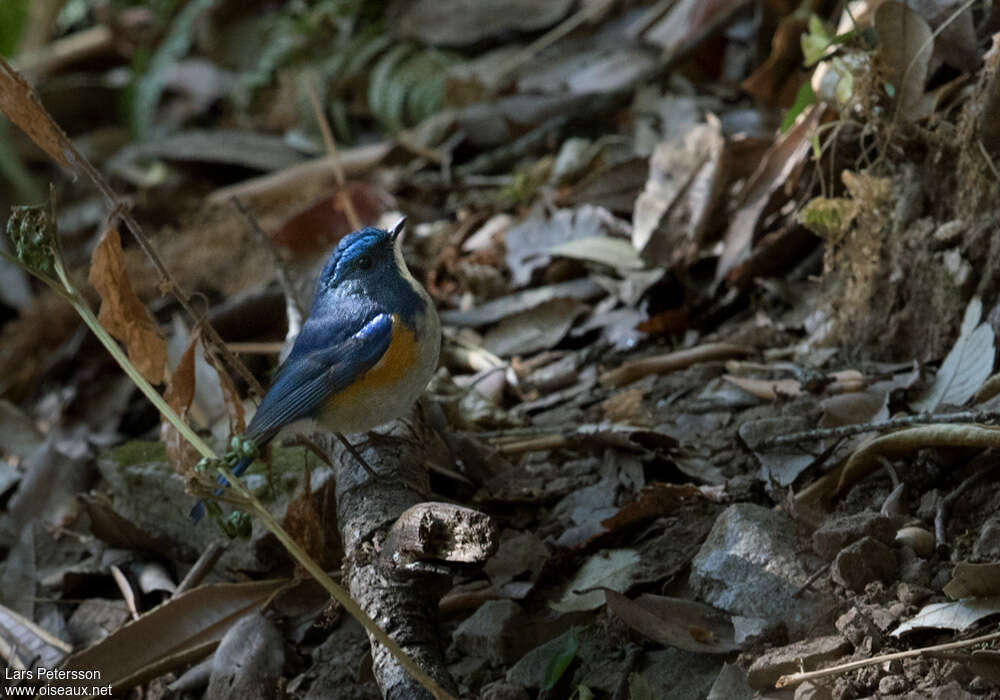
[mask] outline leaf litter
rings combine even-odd
[[[241,25],[197,2],[156,15],[117,7],[33,30],[34,51],[54,52],[77,33],[114,26],[118,33],[38,74],[36,93],[4,62],[0,110],[26,133],[4,132],[0,169],[22,185],[0,188],[5,205],[18,204],[26,179],[57,182],[59,210],[97,201],[43,160],[79,172],[111,173],[150,236],[136,247],[92,214],[63,232],[71,275],[90,278],[100,296],[101,320],[173,407],[219,446],[244,429],[247,382],[206,338],[216,328],[266,387],[286,329],[270,254],[230,207],[233,195],[249,206],[302,290],[309,290],[318,260],[352,227],[345,196],[366,224],[391,225],[404,212],[413,223],[403,245],[413,273],[432,291],[446,329],[443,362],[428,391],[426,413],[435,427],[427,498],[478,508],[505,532],[488,562],[450,571],[449,622],[428,633],[449,650],[448,669],[458,696],[498,696],[542,688],[558,697],[739,697],[769,689],[793,658],[831,667],[837,697],[944,691],[946,676],[983,695],[998,687],[987,649],[900,667],[879,663],[879,655],[919,650],[927,634],[978,633],[996,612],[997,496],[985,477],[997,445],[994,376],[999,274],[992,223],[1000,189],[987,114],[995,96],[988,10],[952,1],[889,2],[812,13],[776,6],[756,14],[748,3],[527,3],[522,14],[486,2],[457,13],[424,3],[339,15],[341,2],[268,7],[255,21],[274,32],[266,50],[247,56]],[[187,668],[183,691],[218,698],[252,678],[267,696],[321,697],[331,686],[377,697],[376,682],[356,673],[357,658],[330,652],[351,629],[321,599],[288,617],[275,593],[295,570],[261,530],[228,548],[198,588],[163,601],[218,534],[189,525],[184,479],[196,460],[179,434],[161,424],[43,283],[20,277],[0,308],[0,611],[4,660],[13,669],[37,663],[99,670],[114,687],[179,698],[174,679]],[[330,569],[342,558],[334,473],[299,446],[277,445],[267,477],[255,470],[246,481]],[[109,109],[95,113],[63,77],[84,76],[125,99],[119,72],[139,86],[130,125]],[[317,84],[337,153],[324,156],[315,117],[295,83]],[[178,305],[145,255],[155,249],[196,306]],[[800,598],[840,612],[807,621],[795,616]],[[949,407],[964,407],[967,423],[933,418]],[[245,630],[261,644],[232,644],[231,630]],[[762,446],[791,432],[805,436],[776,448]],[[848,656],[872,665],[837,669]],[[219,646],[209,673],[196,669]]]

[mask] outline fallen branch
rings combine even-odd
[[[1000,421],[1000,411],[964,411],[960,412],[933,414],[920,414],[827,428],[819,428],[766,438],[754,447],[759,450],[763,450],[805,442],[847,437],[863,433],[888,430],[916,425],[939,423],[992,423]]]
[[[730,343],[718,342],[720,343],[710,343],[665,354],[647,357],[625,363],[616,369],[602,374],[599,380],[604,386],[617,387],[631,383],[651,374],[661,374],[678,370],[703,362],[723,360],[746,355],[752,352],[750,348]]]

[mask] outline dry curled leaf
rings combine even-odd
[[[889,84],[893,86],[897,115],[904,119],[915,119],[921,116],[919,108],[923,95],[934,45],[932,31],[924,18],[904,4],[893,0],[880,5],[875,14],[875,28],[878,38],[881,63]]]
[[[69,139],[48,115],[30,86],[4,59],[0,58],[0,110],[17,125],[41,148],[56,162],[68,169],[73,169],[74,161]]]
[[[89,277],[90,283],[97,289],[102,301],[98,320],[111,335],[124,343],[130,359],[143,376],[152,384],[158,384],[164,381],[167,354],[166,343],[144,305],[134,292],[126,272],[119,233],[113,228],[108,229],[93,253]]]
[[[980,388],[992,372],[996,353],[994,331],[988,323],[980,323],[982,312],[982,301],[976,296],[968,303],[959,337],[945,359],[931,386],[924,396],[910,404],[914,410],[930,412],[936,410],[941,404],[961,405],[967,402]]]
[[[171,376],[164,398],[177,415],[184,420],[195,396],[195,353],[200,335],[196,332],[191,335],[189,343]],[[167,456],[174,469],[180,473],[187,473],[199,459],[198,453],[170,422],[165,420],[162,426],[161,435],[166,445]]]

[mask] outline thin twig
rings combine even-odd
[[[829,570],[831,563],[828,562],[815,571],[814,573],[810,575],[806,582],[793,594],[792,598],[798,598],[816,582],[825,572]]]
[[[61,157],[52,157],[70,170],[75,170],[87,177],[103,196],[112,212],[116,212],[151,262],[159,277],[159,287],[162,293],[170,292],[193,321],[201,324],[204,339],[211,343],[228,365],[247,382],[251,392],[260,395],[264,394],[260,384],[246,366],[229,349],[212,325],[195,311],[191,299],[182,289],[168,270],[138,223],[132,215],[127,204],[114,190],[103,176],[65,134],[21,76],[7,61],[0,57],[0,69],[11,80],[22,86],[36,103],[33,110],[47,122],[50,137],[58,140]],[[53,144],[46,145],[39,143],[51,156]],[[28,134],[34,139],[38,135]]]
[[[782,675],[775,684],[776,689],[834,675],[838,675],[864,667],[907,658],[912,658],[927,654],[967,647],[1000,638],[1000,632],[996,632],[962,641],[948,643],[872,657],[815,671]]]
[[[303,306],[295,288],[292,283],[286,266],[270,238],[262,228],[254,214],[244,204],[237,196],[233,196],[230,200],[235,208],[242,214],[249,224],[258,241],[271,258],[275,269],[276,276],[284,294],[286,302],[286,313],[288,321],[288,330],[286,336],[286,342],[296,337],[301,329],[304,316]]]
[[[959,485],[944,497],[938,505],[935,515],[935,530],[936,544],[942,554],[946,553],[947,533],[946,524],[953,506],[970,487],[978,483],[1000,465],[1000,463],[994,462],[982,468],[962,481]]]
[[[935,414],[926,413],[883,420],[828,428],[819,428],[767,438],[754,446],[756,450],[764,450],[780,446],[785,446],[808,441],[816,441],[832,438],[846,437],[867,432],[886,430],[916,425],[939,423],[990,423],[1000,421],[1000,411],[993,410],[989,411],[969,411]]]
[[[346,189],[346,180],[344,171],[339,159],[335,141],[327,119],[320,103],[315,83],[311,78],[307,78],[307,90],[324,142],[327,152],[334,158],[332,163],[339,190],[339,198],[352,229],[356,230],[361,228],[361,222]]]
[[[202,581],[213,568],[227,548],[226,544],[217,540],[210,543],[203,552],[173,593],[173,598],[199,585]]]

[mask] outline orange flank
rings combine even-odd
[[[390,387],[405,377],[416,365],[418,357],[418,349],[413,331],[404,326],[397,315],[393,315],[392,337],[389,346],[379,362],[350,386],[327,399],[325,410],[334,410],[343,405],[365,400],[368,393],[374,390]]]

